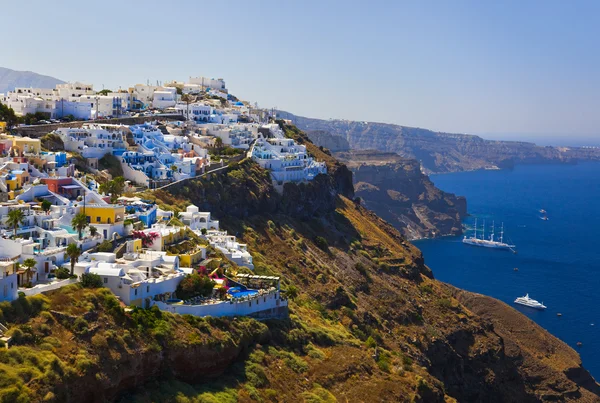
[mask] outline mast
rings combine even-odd
[[[502,244],[503,240],[503,223],[502,221],[501,234],[500,241]]]
[[[494,241],[495,225],[495,221],[493,221],[493,223],[490,239],[492,241]]]
[[[475,231],[474,238],[477,239],[477,219],[476,217],[475,224]]]
[[[483,220],[482,233],[482,240],[485,240],[485,219]]]

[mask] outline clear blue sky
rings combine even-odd
[[[232,93],[263,106],[275,106],[304,116],[388,122],[445,131],[486,134],[499,138],[509,133],[592,136],[600,132],[600,1],[376,1],[136,1],[3,1],[0,17],[4,41],[0,47],[0,66],[51,75],[64,80],[92,82],[97,88],[125,87],[148,80],[184,80],[191,74],[225,78]]]

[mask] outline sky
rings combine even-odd
[[[224,77],[231,94],[266,107],[274,107],[304,116],[327,119],[332,118],[393,123],[441,131],[479,134],[487,138],[534,139],[576,138],[586,141],[600,136],[600,1],[443,1],[251,1],[112,1],[92,2],[67,0],[59,2],[0,0],[0,22],[5,36],[0,48],[0,66],[20,70],[28,70],[65,80],[91,82],[97,89],[127,87],[137,83],[175,80],[184,81],[190,76]]]

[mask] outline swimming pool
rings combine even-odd
[[[234,298],[240,298],[250,296],[257,294],[258,294],[258,291],[256,290],[241,289],[240,287],[231,287],[227,292]]]

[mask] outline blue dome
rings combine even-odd
[[[235,105],[239,106],[243,106],[244,105],[243,102],[238,101],[238,102],[235,103]]]

